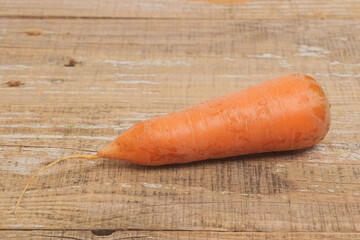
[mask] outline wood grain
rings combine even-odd
[[[360,46],[353,36],[360,21],[354,21],[345,27],[340,21],[325,20],[320,23],[312,20],[296,21],[235,21],[223,22],[211,21],[193,22],[173,21],[171,25],[161,20],[132,20],[130,26],[127,20],[78,20],[75,26],[71,20],[27,20],[3,20],[0,27],[6,30],[0,46],[2,77],[0,123],[2,127],[0,138],[2,164],[0,197],[2,204],[0,225],[2,229],[40,228],[49,229],[105,229],[253,231],[308,231],[359,232],[360,211],[359,150],[360,109],[359,104],[359,77],[357,73],[359,58],[354,50]],[[206,99],[252,85],[285,72],[304,72],[316,77],[325,88],[332,105],[332,127],[326,139],[312,149],[288,153],[264,154],[176,166],[148,168],[107,160],[92,164],[82,160],[68,161],[43,173],[34,181],[25,197],[17,216],[13,217],[14,203],[29,176],[36,169],[56,158],[69,154],[99,150],[119,133],[137,121],[177,110]],[[20,80],[22,86],[8,87],[6,82]],[[25,34],[31,27],[42,33],[34,35]]]
[[[88,0],[67,1],[47,0],[33,0],[30,5],[27,0],[2,0],[0,3],[0,16],[6,17],[27,18],[126,18],[132,19],[137,18],[178,19],[300,19],[351,19],[358,18],[360,11],[360,4],[358,1],[350,0],[332,1],[334,0],[291,0],[287,1],[281,0],[192,0],[175,0],[171,1],[163,0],[108,0],[104,1]]]
[[[194,239],[359,239],[360,225],[360,77],[359,4],[355,1],[301,1],[250,1],[226,6],[201,2],[171,1],[76,1],[33,1],[31,6],[23,1],[0,1],[0,238],[46,239],[50,238],[99,239],[125,238]],[[332,123],[330,131],[324,141],[312,148],[301,151],[253,155],[188,164],[179,166],[143,167],[106,159],[94,163],[81,160],[70,160],[45,171],[36,178],[25,195],[17,216],[12,215],[16,200],[32,172],[57,158],[71,154],[93,153],[105,146],[117,135],[138,121],[179,110],[210,98],[248,87],[265,80],[290,72],[302,72],[315,77],[325,89],[331,104]],[[113,232],[111,236],[97,236]]]
[[[182,240],[189,239],[205,239],[209,240],[220,239],[245,240],[251,239],[252,240],[259,240],[263,239],[274,240],[284,239],[299,240],[347,240],[349,239],[356,240],[360,239],[360,234],[356,233],[263,233],[219,232],[211,232],[189,231],[113,231],[109,230],[99,231],[65,231],[67,230],[59,231],[43,231],[35,230],[33,231],[0,231],[0,237],[8,239],[18,239],[19,237],[27,239],[41,240],[52,239],[72,239],[76,240],[87,239],[94,240],[117,239],[178,239]]]

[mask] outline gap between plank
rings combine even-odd
[[[104,20],[180,20],[184,21],[185,20],[190,21],[199,20],[208,21],[213,20],[220,21],[218,20],[225,21],[251,20],[285,20],[283,19],[290,20],[300,20],[299,17],[290,17],[288,18],[280,16],[277,18],[240,18],[242,17],[236,18],[196,18],[166,17],[159,18],[155,17],[117,17],[95,16],[42,16],[20,15],[0,15],[0,19],[51,19],[49,20],[56,19],[81,19]],[[349,20],[360,19],[357,17],[338,17],[334,18],[328,18],[323,20]],[[302,20],[319,20],[315,16],[312,16],[301,19]]]
[[[288,232],[283,231],[279,232],[269,231],[266,232],[262,231],[251,231],[217,230],[203,230],[181,229],[150,229],[128,228],[105,229],[70,229],[66,228],[62,229],[40,229],[36,228],[38,229],[0,229],[0,233],[2,231],[58,231],[79,231],[83,232],[87,231],[102,230],[128,232],[138,231],[157,232],[201,232],[208,233],[206,232],[221,233],[246,233],[269,234],[274,233],[297,234],[350,234],[360,234],[360,232],[351,232],[347,231],[339,232],[335,232],[313,231],[308,231],[310,232],[302,231],[286,231]]]

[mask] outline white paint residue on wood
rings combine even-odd
[[[322,76],[327,77],[331,75],[332,74],[326,73],[316,73],[313,75],[318,76]],[[309,75],[311,75],[310,73]]]
[[[16,174],[23,175],[28,175],[33,173],[41,167],[45,162],[50,160],[54,160],[60,157],[66,156],[72,153],[67,150],[59,148],[47,148],[25,147],[18,148],[20,147],[12,148],[17,150],[21,149],[21,153],[20,157],[14,157],[10,159],[0,155],[1,162],[5,163],[0,166],[0,171],[12,172]],[[38,174],[41,175],[47,175],[52,173],[58,169],[54,168],[50,168]],[[70,188],[80,188],[80,186],[73,186]],[[91,164],[96,162],[91,161],[86,164]],[[10,147],[6,147],[7,150],[11,149]],[[36,157],[41,155],[43,157]]]
[[[26,117],[23,119],[28,120],[40,120],[40,118],[38,117]]]
[[[330,74],[333,76],[340,77],[344,78],[345,76],[345,78],[350,77],[353,75],[351,74],[347,74],[335,73]]]
[[[52,128],[52,126],[44,124],[31,124],[27,125],[23,124],[0,124],[0,127],[7,128],[43,128],[41,129],[48,128]]]
[[[89,92],[85,91],[42,91],[43,94],[61,94],[78,95],[107,95],[110,93],[108,92],[97,92],[93,91]],[[116,92],[115,94],[117,94]]]
[[[155,94],[155,95],[160,93],[156,92],[143,91],[142,94],[149,95]]]
[[[176,186],[172,185],[169,185],[165,187],[165,189],[169,189],[176,190]]]
[[[350,159],[353,160],[357,161],[360,160],[360,152],[358,153],[354,152],[350,154]]]
[[[121,127],[117,125],[110,125],[111,128],[115,130],[123,130],[127,128],[125,127]],[[130,128],[130,125],[129,126]]]
[[[234,74],[235,75],[229,74],[225,75],[220,75],[220,77],[235,78],[244,78],[259,77],[269,77],[269,74],[258,74],[244,75],[238,74],[240,75]]]
[[[329,133],[342,134],[353,134],[360,133],[360,130],[330,130]]]
[[[142,184],[144,187],[151,188],[161,188],[162,186],[162,184],[153,184],[145,182]]]
[[[50,86],[51,85],[62,83],[62,80],[58,79],[59,80],[52,80],[54,81],[46,80],[37,80],[33,83],[37,84],[41,84]],[[34,82],[30,82],[28,83],[32,83]]]
[[[19,70],[30,69],[34,68],[32,66],[20,65],[0,65],[0,70]]]
[[[129,88],[125,87],[121,87],[119,88],[105,88],[108,90],[121,90],[130,91],[137,90],[137,88]]]
[[[9,227],[12,227],[19,228],[23,226],[22,224],[8,224]]]
[[[63,79],[70,79],[73,77],[69,76],[62,76],[58,78],[60,79],[54,79],[54,76],[50,76],[42,75],[43,76],[38,76],[39,78],[44,79],[48,79],[54,81],[52,82],[56,81],[55,82],[58,80]]]
[[[244,78],[249,76],[247,75],[231,75],[227,74],[229,75],[222,75],[223,77],[232,78]]]
[[[34,157],[21,157],[17,158],[13,158],[11,163],[3,164],[0,166],[0,170],[6,171],[8,172],[12,172],[16,174],[23,175],[27,175],[32,173],[33,171],[34,164],[38,164],[43,161],[42,160],[38,158]]]
[[[6,149],[7,150],[11,150],[9,149],[15,150],[19,148],[17,147],[13,147],[8,146],[4,147],[0,147],[0,151],[4,151]],[[5,157],[1,155],[0,156],[1,159],[5,159]]]
[[[150,77],[157,76],[157,74],[139,74],[123,73],[116,73],[112,76],[123,78],[121,77],[128,77],[132,76],[139,77]]]
[[[6,135],[0,135],[0,138],[9,139],[13,138],[17,139],[16,138],[20,139],[33,138],[38,139],[36,138],[53,139],[68,139],[66,138],[75,139],[80,139],[99,140],[112,140],[115,138],[113,137],[94,136],[72,136],[54,135],[47,135],[23,134],[8,134]]]
[[[325,56],[331,52],[327,50],[319,47],[309,46],[305,45],[301,45],[298,49],[298,56],[305,57],[315,57],[320,58],[327,57]]]
[[[0,114],[5,115],[19,115],[30,114],[27,112],[7,112],[5,113],[0,113]]]
[[[100,87],[89,87],[89,90],[99,90],[103,88]]]
[[[134,75],[132,74],[128,74],[120,73],[116,73],[112,76],[119,77],[120,78],[129,76],[130,75]]]
[[[186,66],[190,66],[190,63],[186,62],[187,61],[175,60],[155,59],[145,59],[147,60],[139,61],[125,61],[109,60],[102,61],[105,63],[111,64],[114,66],[128,66],[132,67],[137,66],[163,66],[167,67],[174,66],[182,65]]]
[[[148,117],[131,117],[127,118],[121,118],[122,121],[139,121],[148,119]]]
[[[345,80],[340,80],[337,82],[342,83],[351,83],[352,82],[351,79],[347,79]]]
[[[258,55],[247,55],[248,58],[258,58],[273,59],[280,59],[284,58],[281,56],[275,55],[268,53],[264,53],[266,54]]]
[[[346,41],[349,39],[346,37],[335,37],[334,39],[337,40]],[[359,0],[354,0],[357,1]]]
[[[131,185],[126,183],[122,183],[121,186],[121,187],[130,188],[133,186]]]
[[[25,125],[27,124],[0,124],[0,127],[9,128],[36,128],[43,129],[64,128],[83,129],[106,129],[111,127],[112,126],[106,125],[58,125],[40,124],[31,124]],[[13,118],[4,118],[7,119],[15,119]],[[0,119],[4,119],[2,118],[0,118]]]
[[[292,67],[292,65],[287,62],[287,61],[283,59],[279,61],[281,67],[284,68],[291,69]]]
[[[179,65],[190,66],[190,63],[189,63],[185,61],[178,60],[172,61],[174,60],[156,59],[148,59],[148,60],[136,62],[134,62],[134,65],[145,66],[167,66],[165,67],[175,66]]]
[[[133,62],[129,61],[123,61],[109,60],[105,60],[104,63],[108,63],[113,65],[114,66],[125,65],[129,65]]]
[[[121,81],[117,81],[114,83],[123,84],[144,84],[157,85],[160,83],[158,82],[151,81],[139,80],[132,80],[124,81],[126,80],[122,81],[120,80]]]
[[[102,124],[104,125],[76,125],[72,127],[70,126],[72,128],[90,129],[105,129],[109,128],[109,125],[108,125]],[[61,127],[65,127],[69,128],[69,126],[63,125],[61,125]]]
[[[360,159],[360,151],[356,148],[359,148],[355,145],[347,145],[335,143],[331,144],[325,144],[319,143],[312,148],[311,151],[321,154],[323,154],[329,152],[329,149],[344,149],[340,155],[336,158],[322,158],[312,159],[310,154],[309,158],[309,162],[320,162],[327,163],[334,162],[355,161],[359,161]],[[319,167],[321,167],[317,165],[313,166]]]
[[[311,74],[313,73],[308,73],[308,75],[321,76],[326,77],[333,76],[343,78],[347,78],[351,77],[358,78],[360,77],[360,73],[359,75],[346,74],[342,73],[317,73]]]
[[[19,91],[19,89],[24,90],[28,90],[37,89],[34,87],[29,87],[31,86],[28,87],[20,86],[16,88],[2,87],[0,87],[0,90],[13,91]]]
[[[340,65],[346,67],[360,67],[360,63],[351,64],[339,62],[340,61],[331,61],[333,62],[329,62],[329,64],[334,66],[336,65]]]
[[[29,76],[27,75],[7,75],[7,77],[21,78],[29,78]],[[1,79],[1,75],[0,77]]]

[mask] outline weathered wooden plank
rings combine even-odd
[[[346,21],[325,20],[320,22],[316,21],[185,21],[123,20],[78,20],[75,25],[72,20],[26,20],[2,20],[0,24],[2,31],[0,46],[2,85],[0,89],[2,101],[14,103],[53,101],[67,103],[74,103],[85,97],[88,103],[107,103],[112,100],[124,105],[138,101],[156,104],[159,100],[168,101],[194,103],[260,82],[266,79],[290,72],[301,72],[310,74],[320,81],[329,95],[331,104],[356,104],[360,102],[359,67],[360,58],[355,49],[360,49],[360,43],[355,36],[360,25],[360,20]],[[15,88],[9,88],[5,83],[10,81],[19,81],[25,84]],[[64,67],[71,59],[79,61],[74,67]],[[26,34],[31,29],[36,29],[41,35],[31,36]],[[199,94],[199,88],[204,92]]]
[[[4,217],[1,223],[2,228],[83,228],[85,220],[87,228],[95,228],[190,229],[244,230],[265,231],[358,231],[360,186],[359,177],[359,148],[356,131],[352,128],[358,129],[359,113],[347,114],[343,106],[334,106],[333,113],[334,124],[326,140],[312,149],[300,152],[259,155],[172,167],[146,168],[105,160],[96,165],[91,165],[80,160],[75,160],[53,168],[46,172],[34,182],[21,207],[18,217],[11,215],[17,197],[28,177],[35,169],[54,158],[63,155],[84,152],[70,147],[93,149],[104,144],[116,134],[116,130],[102,125],[97,129],[98,124],[103,119],[95,119],[89,125],[59,126],[53,125],[48,128],[26,127],[27,121],[34,121],[26,117],[44,119],[41,115],[51,115],[52,109],[56,122],[61,124],[61,117],[65,112],[70,120],[79,113],[79,108],[70,107],[38,107],[28,108],[28,114],[17,114],[24,112],[19,105],[7,114],[1,114],[14,123],[6,127],[9,133],[1,139],[4,146],[0,148],[2,157],[2,176],[1,211]],[[110,119],[116,119],[116,107],[108,106],[107,110],[98,114],[110,113]],[[30,222],[26,216],[33,214],[38,217]],[[100,111],[95,107],[85,112],[95,112]],[[141,119],[129,119],[128,124]],[[126,110],[122,113],[126,116],[131,116]],[[46,124],[46,117],[44,122],[40,121],[40,125]]]
[[[345,18],[349,19],[358,17],[360,13],[360,2],[351,0],[334,1],[330,0],[293,0],[289,1],[277,0],[270,0],[266,1],[260,0],[180,0],[173,1],[161,0],[134,0],[130,1],[122,0],[115,0],[99,1],[93,0],[63,1],[57,1],[35,0],[30,4],[25,0],[2,0],[0,3],[0,16],[11,17],[35,17],[46,18],[50,17],[63,18],[73,17],[77,18],[81,17],[86,18],[148,18],[187,19],[191,18],[198,19],[287,19],[300,19],[309,18],[316,19]]]
[[[251,231],[359,231],[359,199],[360,195],[359,166],[355,157],[344,163],[338,162],[323,152],[319,154],[311,150],[303,152],[270,154],[234,158],[230,160],[210,161],[179,166],[153,168],[139,167],[115,161],[103,160],[96,165],[78,160],[62,164],[44,173],[35,180],[25,197],[17,216],[12,215],[16,199],[31,172],[43,164],[39,164],[59,153],[47,149],[25,148],[22,152],[17,148],[7,148],[4,154],[2,190],[0,194],[2,215],[1,226],[7,229],[30,229],[34,228],[55,229],[71,228],[114,229],[120,228],[186,230]],[[14,157],[15,163],[9,161],[8,153],[12,150]],[[75,152],[63,150],[63,154]],[[345,152],[335,149],[340,155]]]
[[[273,240],[283,239],[300,240],[347,240],[349,239],[356,240],[360,239],[360,234],[354,233],[266,233],[232,232],[214,232],[184,231],[114,231],[109,230],[95,231],[69,231],[65,230],[61,231],[46,231],[34,230],[32,231],[0,231],[0,237],[8,239],[17,239],[21,238],[38,240],[53,239],[75,239],[79,240],[84,239],[96,240],[105,239],[176,239],[184,240],[187,239],[207,239],[211,240],[215,239],[258,240],[264,239]]]
[[[112,229],[242,231],[296,231],[359,232],[360,212],[359,146],[360,112],[359,97],[360,83],[357,33],[360,20],[298,20],[285,22],[281,20],[184,21],[180,20],[124,20],[49,19],[37,20],[2,19],[0,23],[0,199],[0,229]],[[110,160],[101,160],[96,164],[80,160],[64,162],[40,175],[29,189],[15,218],[13,211],[17,198],[30,174],[55,158],[69,154],[91,152],[104,146],[119,133],[138,121],[180,109],[215,96],[231,92],[288,72],[304,72],[316,77],[325,88],[331,102],[333,120],[330,132],[324,141],[310,150],[287,153],[264,154],[176,166],[148,168]]]
[[[55,107],[51,102],[40,105],[10,105],[0,104],[0,126],[2,129],[0,136],[0,145],[8,157],[12,155],[14,151],[25,151],[28,146],[30,155],[34,148],[39,148],[39,151],[55,151],[53,157],[58,156],[63,150],[70,151],[85,151],[89,152],[98,150],[120,133],[134,124],[139,121],[158,116],[171,111],[175,106],[187,106],[181,102],[177,104],[173,102],[157,104],[145,104],[142,102],[134,102],[131,107],[119,105],[115,103],[104,106],[84,104],[77,106],[59,103]],[[312,149],[310,152],[319,154],[324,153],[328,156],[326,163],[331,163],[342,162],[356,164],[358,159],[356,156],[356,152],[359,146],[360,112],[359,106],[355,105],[333,105],[331,109],[332,115],[332,125],[327,137],[322,143]],[[314,163],[322,163],[315,159],[306,158]],[[14,147],[9,151],[7,147]],[[144,104],[147,108],[141,108]],[[39,159],[40,163],[45,159]],[[14,158],[11,162],[14,164]]]

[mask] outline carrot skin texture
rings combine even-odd
[[[269,80],[252,87],[227,95],[215,98],[183,110],[137,123],[121,134],[108,146],[98,152],[99,157],[121,160],[143,165],[153,165],[176,164],[209,159],[222,158],[255,153],[292,150],[306,148],[314,145],[325,137],[330,127],[330,106],[324,92],[314,79],[304,74],[290,74],[281,77]]]

